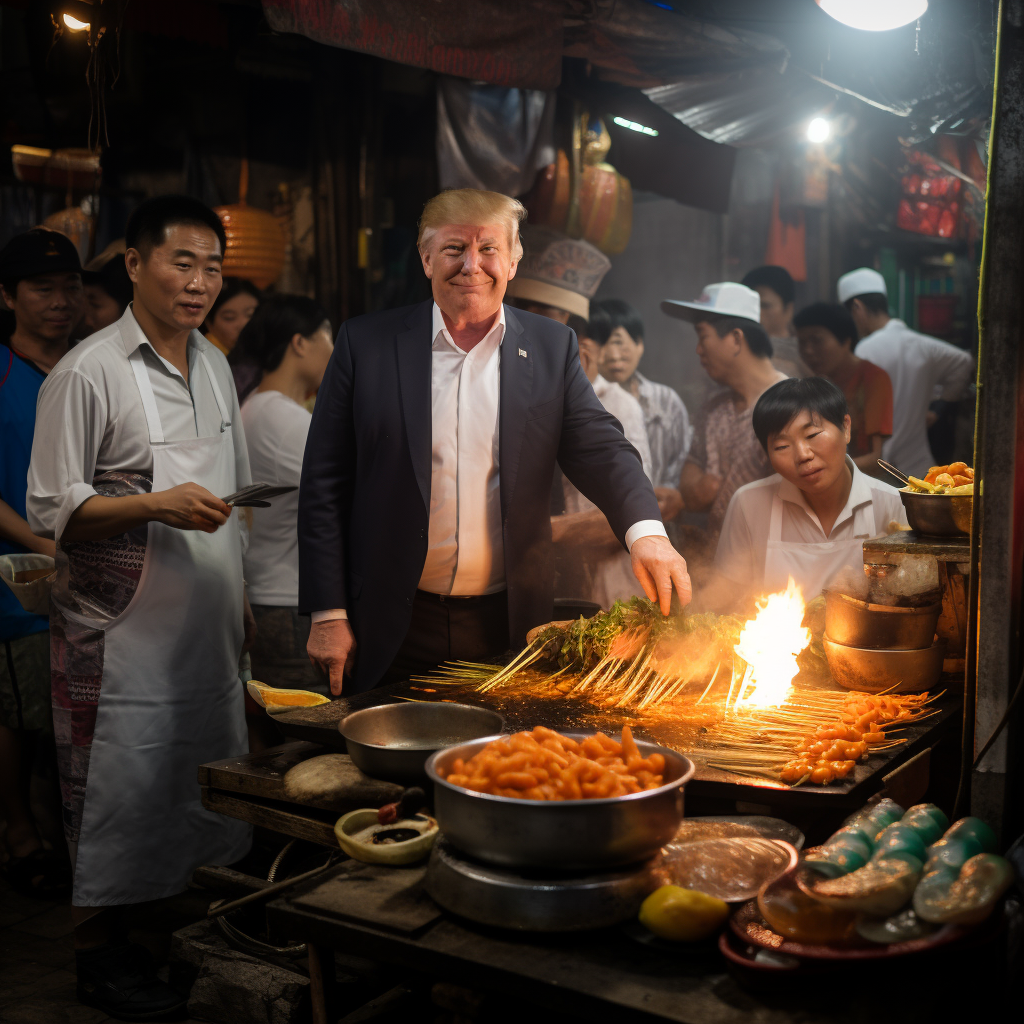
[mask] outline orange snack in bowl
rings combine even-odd
[[[456,758],[445,778],[447,782],[477,792],[520,799],[551,800],[597,799],[622,796],[662,786],[665,761],[659,752],[645,758],[637,747],[628,726],[623,727],[621,744],[600,732],[579,741],[540,726],[489,743],[469,759]]]

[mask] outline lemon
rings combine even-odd
[[[639,921],[658,937],[674,941],[695,941],[706,937],[719,928],[729,914],[727,903],[700,892],[672,885],[666,885],[657,889],[644,900],[639,913]]]

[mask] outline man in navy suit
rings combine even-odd
[[[667,539],[652,486],[617,420],[604,410],[582,369],[574,332],[556,321],[502,305],[522,252],[518,226],[526,212],[516,200],[496,193],[464,189],[444,192],[426,204],[417,244],[434,299],[415,306],[355,318],[343,324],[315,406],[304,457],[299,499],[300,611],[313,617],[307,650],[312,661],[330,675],[332,691],[357,692],[428,669],[447,659],[477,660],[523,644],[527,630],[551,618],[553,588],[549,502],[555,464],[603,513],[631,555],[633,569],[644,590],[668,615],[673,587],[685,605],[691,597],[686,564]]]

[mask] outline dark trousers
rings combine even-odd
[[[399,652],[378,685],[407,681],[411,675],[425,674],[447,660],[479,661],[504,654],[510,648],[507,591],[480,597],[446,597],[417,590],[410,626]]]

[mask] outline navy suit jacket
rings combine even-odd
[[[431,411],[432,300],[414,306],[357,317],[343,323],[315,405],[304,456],[299,497],[300,613],[345,607],[358,644],[352,693],[372,688],[387,670],[408,631],[413,600],[427,555],[432,446]],[[557,321],[505,306],[506,329],[500,352],[499,447],[501,513],[511,641],[516,648],[524,643],[527,630],[550,619],[554,608],[549,501],[555,465],[606,515],[619,540],[636,521],[661,519],[656,499],[635,448],[624,438],[619,422],[604,410],[581,367],[575,333]]]

